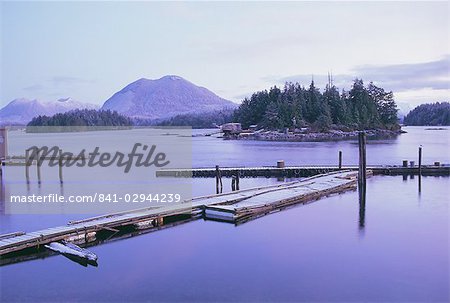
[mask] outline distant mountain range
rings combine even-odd
[[[116,93],[104,103],[100,109],[105,110],[112,110],[133,118],[139,118],[155,120],[160,120],[183,114],[210,112],[225,109],[233,109],[237,107],[237,104],[222,98],[205,88],[196,85],[178,76],[171,75],[155,80],[151,80],[143,78],[136,81],[128,85]],[[41,115],[51,116],[57,113],[61,113],[76,109],[98,109],[98,106],[73,100],[71,98],[59,99],[55,101],[45,102],[38,100],[32,100],[23,98],[13,100],[0,110],[0,124],[5,125],[21,125],[26,124],[34,117]]]
[[[76,109],[98,109],[99,106],[74,100],[70,98],[64,98],[53,101],[44,102],[36,99],[32,100],[23,98],[19,98],[12,101],[0,110],[0,125],[23,125],[29,123],[35,116],[44,115],[51,116],[58,113],[61,113]]]
[[[169,75],[156,80],[151,80],[143,78],[131,83],[115,94],[105,102],[102,108],[116,111],[127,116],[136,118],[159,119],[169,118],[181,114],[209,112],[219,110],[226,108],[236,108],[237,104],[222,98],[205,88],[197,86],[190,82],[178,76]]]

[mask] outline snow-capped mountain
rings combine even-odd
[[[169,75],[156,80],[151,80],[143,78],[131,83],[115,94],[104,103],[102,109],[107,110],[114,110],[122,114],[132,117],[155,119],[166,118],[180,114],[208,112],[228,108],[236,108],[237,104],[222,98],[205,88],[197,86],[190,82],[178,76]]]
[[[51,116],[57,113],[61,113],[76,109],[98,109],[97,105],[90,104],[77,101],[70,98],[63,98],[53,101],[44,102],[36,99],[32,100],[24,98],[20,98],[12,101],[5,106],[0,111],[0,125],[22,125],[26,124],[36,116],[43,115]]]

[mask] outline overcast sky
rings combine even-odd
[[[283,3],[275,2],[111,2],[1,2],[1,83],[0,102],[2,106],[13,99],[21,97],[51,100],[69,96],[81,101],[101,104],[114,93],[129,83],[141,78],[156,79],[168,74],[178,75],[198,85],[206,87],[222,97],[238,102],[251,92],[289,81],[298,81],[307,86],[313,74],[318,85],[323,87],[328,72],[332,71],[335,83],[341,88],[348,88],[355,77],[363,78],[366,82],[373,81],[394,92],[397,101],[413,104],[435,101],[448,101],[450,95],[449,2],[287,2]]]

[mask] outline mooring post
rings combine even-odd
[[[422,147],[419,147],[419,154],[418,165],[418,169],[419,177],[421,176],[422,162]]]
[[[59,172],[59,178],[61,185],[63,182],[62,165],[62,151],[63,150],[59,149],[59,154],[58,152],[59,156],[58,162]]]
[[[239,171],[237,171],[236,174],[236,190],[239,190],[239,177],[240,179],[239,175]]]
[[[359,161],[358,180],[358,184],[365,189],[366,179],[366,139],[365,134],[363,131],[358,134],[359,155]]]
[[[283,160],[278,160],[277,163],[277,168],[285,168],[285,161]]]
[[[29,168],[30,165],[29,160],[29,150],[27,150],[29,149],[25,150],[25,169],[26,181],[28,185],[30,183]]]
[[[421,192],[421,181],[422,165],[422,148],[420,145],[419,149],[419,153],[418,166],[418,187],[419,195]]]
[[[363,229],[365,225],[365,216],[366,194],[366,139],[365,134],[363,131],[358,134],[359,156],[358,184],[359,202],[360,206],[359,213],[359,225],[360,229]]]
[[[36,162],[37,172],[38,184],[41,184],[41,177],[40,162],[41,164],[40,154],[38,150],[37,153],[37,164]]]
[[[216,194],[217,194],[221,193],[223,188],[221,176],[219,166],[220,165],[216,165]],[[220,184],[220,189],[219,187]]]
[[[215,170],[216,187],[216,194],[220,193],[219,192],[219,167],[220,166],[216,165]]]
[[[231,183],[231,187],[232,191],[235,191],[236,189],[236,177],[233,173]]]
[[[343,169],[342,168],[342,151],[339,151],[339,170]]]

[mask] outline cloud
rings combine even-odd
[[[371,81],[387,90],[391,90],[396,92],[427,89],[436,90],[445,90],[450,89],[450,55],[447,55],[439,60],[427,62],[406,64],[384,65],[374,65],[358,66],[352,69],[350,73],[333,75],[334,84],[342,88],[350,86],[352,81],[356,78],[360,78],[367,82]],[[328,81],[328,75],[323,75],[299,74],[280,78],[276,81],[279,83],[290,82],[298,82],[304,85],[308,85],[313,77],[316,84],[320,87],[324,87]],[[274,78],[273,76],[262,79],[267,81]]]
[[[414,90],[426,88],[439,90],[440,89],[450,89],[450,79],[449,75],[450,69],[450,54],[439,60],[424,63],[410,64],[404,64],[380,66],[363,66],[355,68],[356,75],[357,74],[363,75],[361,77],[377,83],[382,86],[395,91]]]
[[[53,77],[48,81],[52,84],[56,86],[70,85],[88,84],[94,82],[91,80],[89,80],[81,78],[68,76],[57,76]]]
[[[49,78],[42,82],[31,85],[23,88],[23,92],[24,91],[30,94],[44,93],[46,96],[63,95],[71,94],[76,86],[84,85],[93,83],[95,81],[76,77],[66,76],[55,76],[50,78]]]
[[[35,84],[35,85],[28,86],[23,88],[23,90],[30,92],[35,92],[42,91],[45,87],[43,85],[39,84]]]

